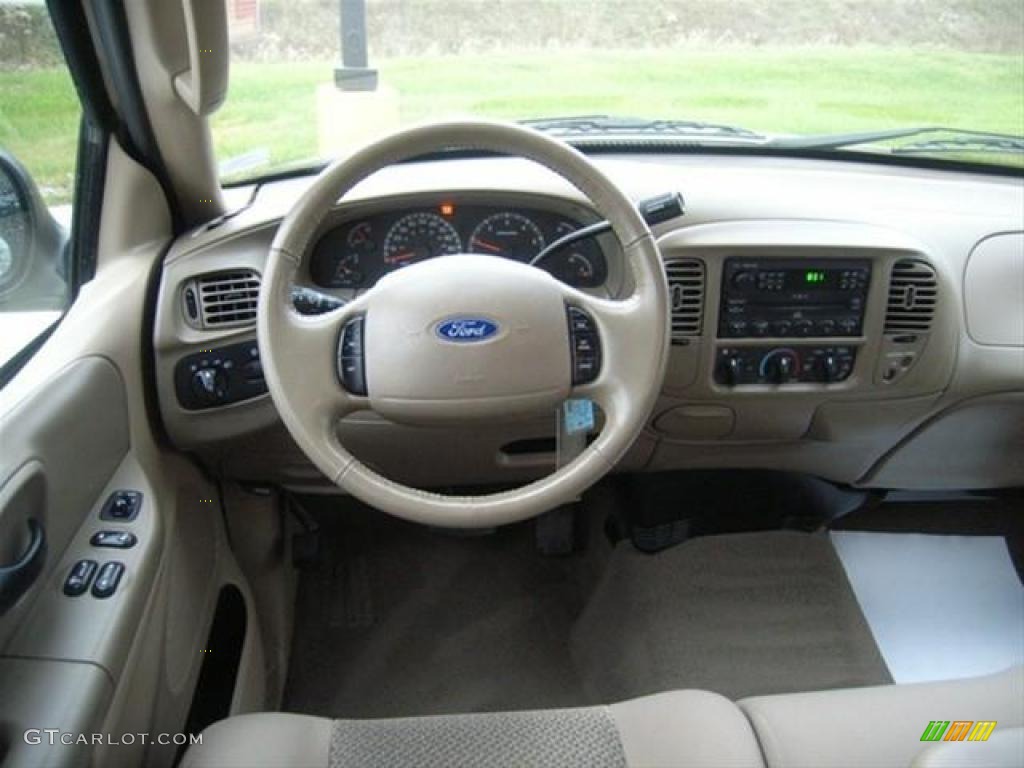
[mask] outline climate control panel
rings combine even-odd
[[[856,358],[856,348],[852,346],[773,346],[757,346],[720,347],[717,352],[714,378],[716,383],[725,386],[736,386],[756,384],[779,385],[806,383],[826,384],[843,382],[851,376]]]

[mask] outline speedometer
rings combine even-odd
[[[487,217],[477,227],[471,235],[468,245],[471,252],[498,255],[527,263],[545,247],[545,240],[538,226],[529,218],[519,213],[511,212],[500,212]]]
[[[438,256],[459,253],[461,249],[461,243],[457,230],[439,214],[424,212],[417,212],[408,214],[399,219],[388,231],[383,244],[383,260],[388,268],[396,268]]]

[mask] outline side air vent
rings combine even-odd
[[[889,289],[885,328],[886,334],[926,332],[930,329],[936,307],[938,290],[936,273],[932,267],[923,261],[906,259],[896,262],[892,270]]]
[[[683,259],[667,261],[665,267],[668,282],[671,313],[671,335],[673,342],[683,341],[701,334],[705,289],[705,269],[702,261],[695,259]]]
[[[260,275],[252,270],[244,269],[213,273],[197,278],[185,286],[183,298],[186,317],[192,324],[207,328],[233,327],[255,323],[260,281]]]

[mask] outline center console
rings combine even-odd
[[[728,387],[755,384],[785,385],[792,383],[832,384],[845,381],[854,369],[858,348],[852,341],[862,337],[868,290],[871,280],[871,261],[866,259],[805,259],[732,257],[723,262],[718,338],[737,341],[716,350],[714,381]],[[828,339],[829,343],[799,342],[803,339]],[[775,340],[767,343],[748,343],[759,339]]]

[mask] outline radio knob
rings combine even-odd
[[[738,288],[749,288],[754,286],[756,278],[755,273],[751,271],[743,270],[735,274],[732,279],[733,284]]]
[[[763,361],[763,371],[766,379],[772,383],[781,384],[789,382],[793,377],[797,367],[797,362],[794,354],[787,351],[777,350],[770,353]]]

